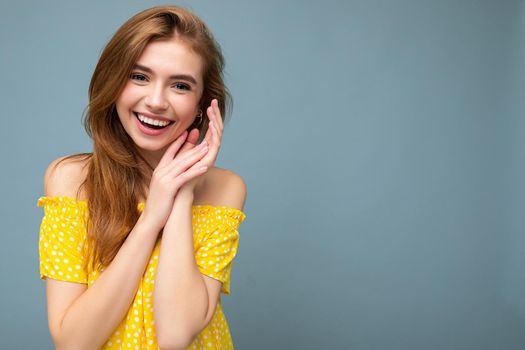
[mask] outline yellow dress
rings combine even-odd
[[[37,205],[45,208],[40,230],[39,246],[40,262],[40,278],[51,278],[63,281],[82,283],[91,286],[100,275],[100,271],[85,270],[83,251],[86,238],[86,226],[85,222],[88,217],[87,202],[79,201],[69,197],[39,197]],[[238,209],[222,206],[194,205],[192,209],[192,220],[195,258],[201,273],[222,282],[221,294],[230,294],[230,274],[232,262],[237,252],[239,236],[237,229],[246,216]],[[154,279],[159,256],[161,239],[158,239],[132,304],[125,317],[101,349],[158,349],[155,332],[155,324],[152,311]],[[219,299],[215,313],[210,323],[196,338],[188,349],[234,349],[228,325]],[[145,206],[141,202],[138,207],[141,212]]]

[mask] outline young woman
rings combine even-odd
[[[214,166],[223,133],[223,119],[229,99],[222,77],[223,59],[219,48],[204,23],[187,10],[172,5],[148,9],[129,19],[116,33],[104,49],[91,80],[85,126],[93,141],[93,153],[59,158],[49,166],[44,179],[45,194],[37,203],[45,208],[40,233],[40,272],[46,283],[49,329],[57,349],[233,349],[231,337],[220,303],[220,293],[229,294],[231,265],[238,245],[238,227],[245,217],[243,210],[246,193],[244,181],[235,173]]]

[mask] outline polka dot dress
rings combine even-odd
[[[41,223],[39,244],[40,262],[40,278],[51,278],[64,281],[83,283],[89,287],[96,281],[101,271],[85,270],[85,258],[83,254],[86,236],[87,203],[70,197],[42,197],[38,199],[38,206],[44,207],[44,216]],[[192,208],[192,218],[195,258],[201,273],[222,282],[221,293],[230,295],[230,274],[232,262],[237,252],[239,236],[237,229],[245,218],[245,214],[241,210],[221,206],[197,205]],[[153,316],[153,285],[159,256],[161,239],[156,244],[132,304],[124,319],[101,349],[158,349],[155,332],[155,322]],[[228,325],[219,300],[214,316],[209,324],[196,338],[188,349],[234,349]],[[144,208],[144,204],[140,203],[138,208],[141,212]]]

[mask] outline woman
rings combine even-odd
[[[104,49],[91,80],[85,126],[93,141],[93,153],[59,158],[49,166],[44,179],[45,195],[37,203],[45,208],[40,233],[40,272],[46,283],[49,329],[57,349],[187,349],[233,349],[231,337],[220,303],[220,293],[229,294],[229,277],[238,242],[238,227],[245,217],[243,210],[246,193],[244,181],[232,172],[214,167],[223,131],[223,118],[229,98],[222,79],[223,59],[219,48],[204,23],[187,10],[172,5],[145,10],[129,19],[116,33]]]

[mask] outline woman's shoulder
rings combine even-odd
[[[44,192],[46,197],[54,197],[61,196],[75,198],[79,195],[79,199],[85,199],[82,195],[82,190],[79,194],[79,190],[87,175],[89,160],[91,158],[91,154],[86,153],[60,157],[52,161],[49,165],[44,176]]]
[[[203,180],[197,191],[195,200],[196,204],[206,204],[216,206],[224,206],[242,210],[245,203],[247,191],[245,182],[241,176],[230,170],[222,168],[214,167],[208,170],[203,176]]]

